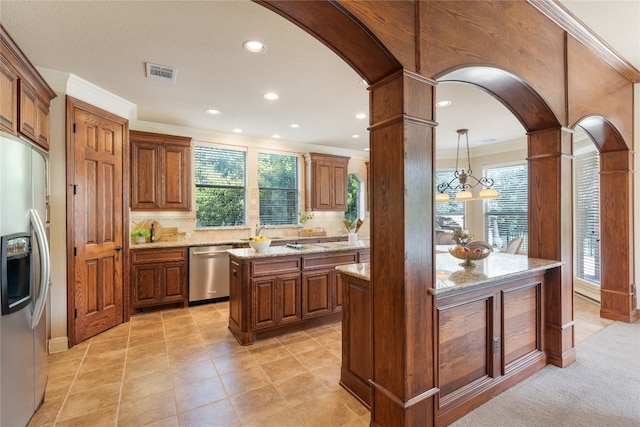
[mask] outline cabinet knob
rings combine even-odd
[[[121,251],[123,249],[122,246],[116,246],[115,249],[117,252]]]

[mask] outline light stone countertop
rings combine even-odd
[[[515,279],[528,274],[561,266],[565,263],[560,261],[530,258],[525,255],[514,255],[495,251],[483,260],[473,261],[476,266],[472,268],[465,268],[459,265],[463,260],[458,259],[447,253],[436,254],[435,288],[428,289],[430,295],[441,295],[451,291],[456,291],[484,284],[490,284],[499,279]],[[370,262],[360,264],[349,264],[336,267],[339,272],[363,279],[369,280],[371,275]]]
[[[187,239],[179,241],[161,241],[153,243],[136,244],[131,242],[130,246],[131,250],[143,249],[166,248],[195,247],[240,244],[248,244],[248,239],[228,239],[221,239],[208,241],[206,240],[195,240]],[[313,240],[331,238],[339,239],[347,237],[346,233],[341,235],[335,235],[319,237],[292,237],[274,238],[273,241],[295,241],[302,242],[306,240]]]
[[[300,249],[296,249],[285,246],[271,246],[261,251],[256,251],[251,248],[240,248],[227,250],[228,253],[240,259],[249,259],[308,254],[330,252],[356,250],[369,248],[369,240],[359,240],[357,245],[349,245],[348,242],[329,242],[302,244]]]

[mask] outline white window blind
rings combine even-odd
[[[580,278],[595,283],[600,284],[600,204],[599,153],[594,150],[587,153],[576,155],[574,163],[574,233],[575,257],[576,261],[575,270],[575,275]]]
[[[258,178],[260,213],[260,223],[264,225],[275,225],[298,224],[298,202],[299,198],[298,185],[298,157],[294,156],[268,153],[258,153]]]
[[[450,198],[450,202],[435,202],[435,230],[452,230],[458,228],[465,228],[465,202],[455,202],[454,200],[456,192],[450,189],[446,191]],[[449,182],[453,177],[454,171],[435,171],[435,189],[439,184]]]
[[[196,218],[198,227],[246,225],[245,203],[246,185],[246,153],[242,151],[205,146],[195,146],[195,153]]]
[[[494,180],[493,188],[499,192],[499,198],[485,201],[485,230],[487,242],[499,249],[506,247],[507,243],[514,238],[523,237],[523,243],[520,250],[526,253],[528,246],[527,230],[528,226],[528,168],[526,163],[486,167],[483,175]]]

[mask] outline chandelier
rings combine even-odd
[[[457,129],[458,137],[458,142],[456,160],[456,169],[454,173],[454,177],[448,182],[440,183],[437,187],[436,202],[447,202],[451,199],[445,191],[450,190],[456,191],[455,201],[467,201],[474,200],[471,190],[479,185],[483,187],[478,196],[479,199],[494,199],[499,197],[498,192],[492,188],[495,180],[485,177],[477,178],[472,175],[468,136],[468,129]],[[466,141],[467,157],[468,169],[459,169],[458,166],[460,155],[460,142],[463,135]]]

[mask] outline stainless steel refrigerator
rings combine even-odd
[[[47,335],[46,304],[50,278],[50,262],[47,237],[48,233],[48,155],[28,142],[0,131],[0,273],[2,314],[0,320],[0,426],[15,427],[26,426],[43,401],[47,378]]]

